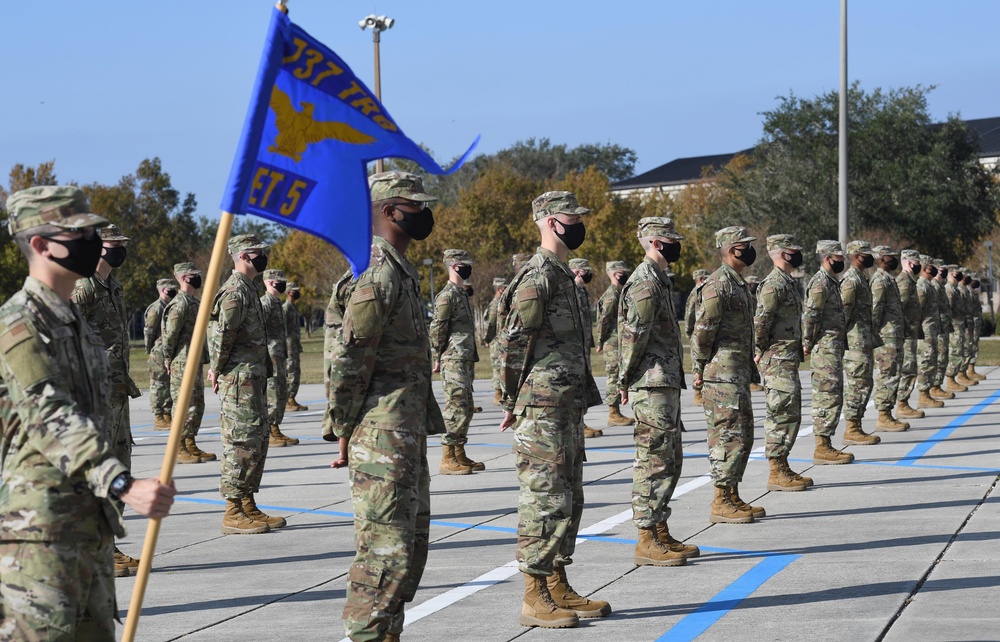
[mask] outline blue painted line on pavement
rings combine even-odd
[[[656,642],[680,642],[694,640],[720,619],[733,610],[767,581],[801,556],[797,555],[775,555],[764,558],[752,568],[697,609],[683,618],[659,638]]]
[[[990,473],[1000,473],[1000,468],[975,467],[938,465],[910,464],[907,467],[921,469],[931,469],[967,471]],[[852,464],[875,466],[879,466],[896,467],[900,466],[899,461],[865,461],[856,459]],[[797,459],[789,458],[788,462],[807,463],[812,463],[812,459]]]
[[[998,400],[1000,396],[1000,389],[987,398],[953,420],[922,443],[917,445],[896,463],[901,466],[910,466],[932,449],[938,443],[946,439],[957,429]]]

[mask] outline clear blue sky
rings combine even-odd
[[[382,40],[383,100],[408,136],[429,146],[442,163],[461,153],[477,134],[483,134],[479,150],[487,154],[529,137],[548,137],[557,143],[613,142],[637,150],[639,173],[678,157],[738,151],[760,139],[760,112],[774,108],[779,95],[812,96],[839,86],[839,0],[580,1],[486,2],[382,0],[378,3],[323,0],[288,0],[292,19],[340,54],[364,81],[373,84],[372,38],[356,22],[370,13],[387,14],[398,21]],[[178,190],[197,194],[202,215],[216,214],[246,108],[272,3],[267,0],[84,2],[77,0],[32,0],[4,3],[0,55],[5,70],[0,99],[0,183],[14,163],[34,164],[54,158],[60,180],[115,182],[147,157],[159,156]],[[865,88],[936,84],[929,106],[935,120],[956,112],[965,118],[1000,117],[1000,82],[996,38],[1000,4],[995,0],[854,0],[850,6],[850,76]]]

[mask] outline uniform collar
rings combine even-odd
[[[406,258],[403,254],[399,253],[395,247],[385,239],[376,235],[373,239],[373,244],[377,245],[385,251],[403,270],[411,278],[415,281],[419,281],[419,275],[411,263]]]
[[[537,252],[545,259],[550,261],[555,264],[558,268],[572,279],[573,279],[575,285],[575,276],[569,268],[567,263],[562,260],[557,254],[543,247],[539,247]]]
[[[23,289],[35,298],[39,300],[62,322],[67,324],[72,323],[76,320],[73,310],[70,303],[63,301],[50,287],[34,277],[28,276],[25,280]]]

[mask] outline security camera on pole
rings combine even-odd
[[[374,90],[376,98],[381,102],[380,71],[380,35],[382,31],[389,29],[394,25],[395,20],[386,16],[377,16],[372,14],[359,21],[359,25],[362,30],[371,28],[373,32],[374,54]],[[376,161],[376,172],[380,173],[384,171],[383,162],[381,158]]]

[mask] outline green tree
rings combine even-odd
[[[0,301],[5,301],[21,288],[28,273],[27,264],[20,251],[9,235],[7,225],[0,225]],[[6,202],[9,194],[31,187],[45,185],[55,185],[57,180],[54,171],[54,160],[41,163],[36,168],[26,167],[20,163],[13,166],[9,174],[8,189],[0,184],[0,220],[6,221],[7,217]]]

